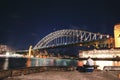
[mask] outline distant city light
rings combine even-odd
[[[6,52],[6,56],[9,56],[11,54],[8,52]]]
[[[109,38],[109,35],[107,35],[107,38]]]

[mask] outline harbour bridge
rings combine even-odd
[[[114,46],[114,38],[111,37],[111,36],[103,34],[90,32],[81,30],[69,29],[62,29],[64,30],[59,30],[51,33],[46,36],[39,41],[33,48],[30,46],[29,50],[18,50],[15,52],[20,53],[27,53],[25,52],[29,53],[30,56],[31,52],[32,49],[32,51],[43,50],[58,48],[62,48],[60,47],[64,48],[70,46],[89,46],[87,47],[91,46],[95,46],[94,47],[99,49],[100,48],[113,48]]]
[[[113,39],[111,42],[111,37],[109,35],[99,34],[101,33],[96,33],[85,31],[80,30],[68,29],[62,29],[64,30],[59,30],[51,33],[46,36],[39,41],[35,46],[33,49],[35,50],[38,49],[42,49],[53,48],[67,46],[73,45],[77,45],[81,46],[84,45],[82,46],[87,45],[93,45],[97,47],[100,45],[98,44],[102,45],[103,48],[106,44],[108,47],[113,47]]]

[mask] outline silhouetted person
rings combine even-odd
[[[92,60],[90,56],[89,56],[86,62],[86,65],[91,66],[95,65],[94,64],[94,61]]]
[[[94,69],[94,62],[89,56],[86,62],[86,63],[85,67],[84,65],[86,72],[92,72]]]

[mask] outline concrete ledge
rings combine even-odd
[[[11,70],[11,78],[13,76],[17,76],[29,74],[34,73],[45,71],[45,68],[43,67],[30,67],[26,68],[14,69]]]
[[[10,76],[11,74],[11,70],[4,70],[0,71],[0,80],[4,79],[5,78]]]
[[[27,75],[28,74],[41,72],[46,71],[72,71],[76,69],[72,66],[41,66],[39,67],[31,67],[21,68],[17,69],[5,70],[0,71],[0,80],[4,78],[16,76]]]
[[[106,71],[120,71],[120,66],[104,66],[103,70]]]

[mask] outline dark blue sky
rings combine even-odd
[[[0,1],[0,44],[6,44],[12,46],[13,48],[20,49],[28,49],[30,45],[34,45],[33,46],[41,39],[50,33],[57,30],[64,29],[79,29],[88,31],[93,32],[99,32],[105,34],[109,34],[113,36],[113,31],[114,25],[120,22],[120,9],[119,0],[73,0],[18,0],[2,0],[4,1]]]

